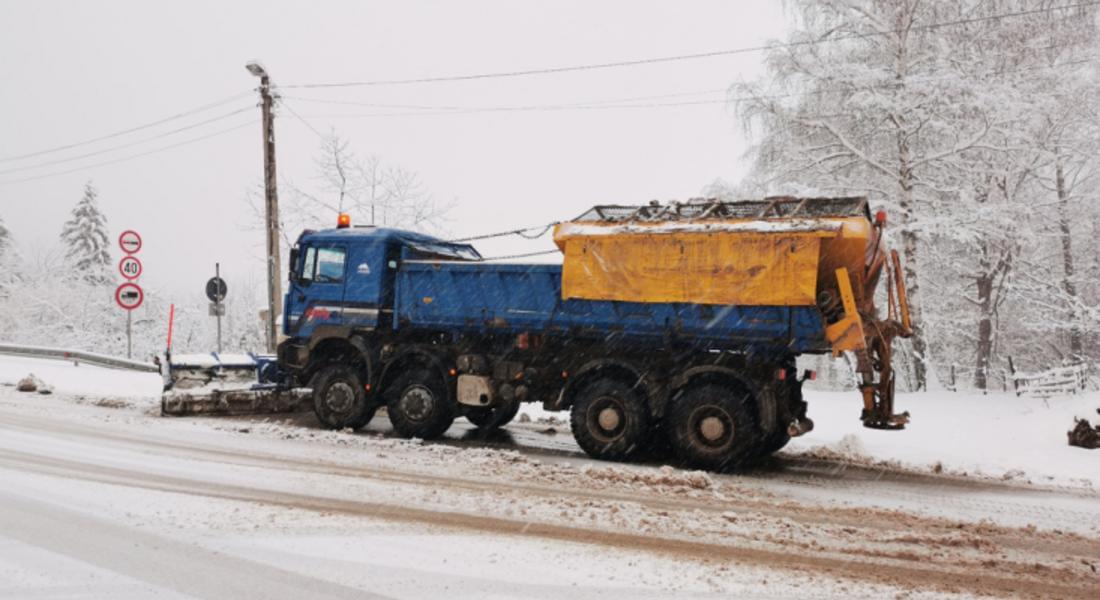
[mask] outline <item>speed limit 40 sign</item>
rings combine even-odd
[[[121,275],[124,278],[131,281],[137,279],[142,273],[143,267],[141,261],[134,256],[128,256],[123,257],[120,261],[118,268]]]

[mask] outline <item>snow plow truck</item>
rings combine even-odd
[[[309,389],[319,423],[331,429],[363,428],[383,406],[397,434],[429,440],[441,436],[460,417],[484,429],[508,424],[523,402],[540,402],[547,411],[567,411],[577,445],[594,458],[624,460],[657,443],[670,445],[684,462],[704,468],[721,468],[773,452],[812,428],[801,384],[814,373],[795,369],[798,355],[852,352],[860,379],[863,424],[872,428],[901,429],[909,413],[895,414],[892,340],[911,334],[905,287],[897,253],[888,251],[884,239],[885,213],[871,214],[866,198],[777,198],[753,201],[698,200],[682,203],[598,207],[553,228],[553,240],[563,255],[562,265],[486,262],[473,246],[397,229],[352,226],[343,215],[336,229],[302,232],[292,250],[277,371],[268,368],[268,380],[279,390]],[[888,314],[880,316],[874,299],[883,282]]]

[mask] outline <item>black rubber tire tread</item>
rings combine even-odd
[[[469,421],[480,429],[492,429],[502,427],[512,421],[518,413],[521,404],[517,401],[511,403],[507,406],[490,409],[476,408],[469,409],[465,415],[468,421]]]
[[[765,457],[775,453],[787,445],[791,439],[790,435],[785,431],[777,431],[767,435],[757,448],[756,454],[761,457]]]
[[[314,412],[320,424],[327,429],[362,428],[373,418],[377,408],[370,400],[355,369],[345,364],[331,364],[319,370],[312,380]],[[323,400],[328,387],[339,382],[345,382],[356,392],[351,409],[344,413],[333,413]]]
[[[442,375],[430,367],[414,366],[399,375],[388,388],[386,393],[387,403],[387,413],[395,431],[404,438],[436,439],[441,436],[449,429],[456,417],[456,409],[448,395]],[[416,420],[404,414],[399,405],[399,401],[406,389],[413,385],[422,385],[430,391],[433,397],[432,410],[425,419]]]
[[[752,415],[753,400],[750,393],[740,388],[712,383],[703,383],[684,390],[674,399],[667,418],[669,440],[678,457],[692,467],[717,470],[735,467],[747,462],[760,450],[760,434]],[[714,407],[722,411],[732,419],[733,436],[730,442],[719,447],[710,446],[696,433],[692,431],[693,414],[707,407]]]
[[[640,392],[620,380],[609,378],[600,378],[587,383],[578,392],[571,408],[570,419],[572,433],[577,444],[591,457],[603,460],[624,460],[632,458],[652,443],[652,419],[644,398]],[[613,440],[600,439],[599,434],[590,430],[590,422],[595,416],[588,413],[595,402],[605,396],[610,396],[618,399],[625,413],[625,424],[622,432]]]

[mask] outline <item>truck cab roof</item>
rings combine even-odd
[[[475,248],[468,244],[451,242],[421,233],[391,228],[367,226],[303,231],[298,240],[298,244],[350,243],[363,244],[381,244],[402,246],[408,250],[407,257],[418,257],[476,261],[483,259]]]

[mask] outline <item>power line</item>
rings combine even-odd
[[[522,107],[510,107],[455,105],[392,104],[315,98],[283,95],[282,98],[288,98],[299,101],[324,104],[358,106],[377,108],[413,110],[492,110],[501,108],[509,110],[514,110]],[[608,99],[542,105],[538,107],[558,106],[567,107],[588,106],[673,98],[706,95],[728,92],[727,88],[720,88],[691,92],[680,92],[655,95]]]
[[[791,48],[895,34],[918,30],[930,30],[987,21],[1019,17],[1098,5],[1100,0],[1091,0],[1070,5],[1026,10],[919,25],[891,30],[849,34],[821,39],[769,44],[697,53],[590,64],[473,74],[402,79],[322,83],[293,84],[280,86],[284,88],[323,88],[385,86],[450,82],[555,74],[668,63],[728,56],[756,52],[778,48]]]
[[[0,181],[0,186],[54,177],[94,168],[128,161],[187,145],[230,133],[255,124],[257,120],[253,119],[247,122],[219,131],[148,151],[111,160],[87,165],[63,171],[54,172],[16,180]]]
[[[729,96],[722,100],[708,100],[660,103],[634,104],[588,104],[584,103],[502,106],[404,105],[421,109],[413,112],[358,113],[326,115],[311,115],[312,118],[342,119],[456,115],[499,112],[533,112],[554,111],[640,109],[728,104],[751,100],[763,100],[822,95],[839,91],[869,91],[881,89],[897,89],[907,85],[919,84],[952,79],[965,80],[967,75],[955,73],[944,73],[920,77],[911,77],[901,82],[892,79],[883,83],[857,86],[843,85],[804,91],[765,95]],[[1025,71],[1056,71],[1067,67],[1098,62],[1090,58],[1064,62],[1053,65],[1030,65],[1009,69],[998,69],[970,75],[975,77],[996,76]],[[371,106],[367,103],[329,101],[335,103]]]
[[[459,110],[422,111],[397,113],[367,113],[324,115],[309,115],[308,118],[326,118],[330,119],[353,118],[454,115],[499,112],[548,112],[582,110],[602,110],[639,109],[727,104],[729,100],[707,100],[672,103],[632,104],[604,105],[588,105],[568,106],[546,105],[484,107]]]
[[[86,145],[118,137],[192,115],[213,108],[224,105],[252,94],[252,90],[228,98],[207,104],[151,122],[94,138],[82,141],[24,154],[0,158],[0,162],[8,162],[33,157]]]
[[[244,112],[253,110],[253,107],[246,107],[228,113],[173,130],[124,144],[79,155],[21,167],[0,171],[0,175],[36,169],[51,165],[60,164],[107,153],[153,141],[212,123],[220,121]]]
[[[279,97],[279,104],[287,109],[291,114],[293,116],[303,124],[322,140],[327,140],[328,138],[317,130],[314,126],[301,116],[287,103],[283,97]]]

